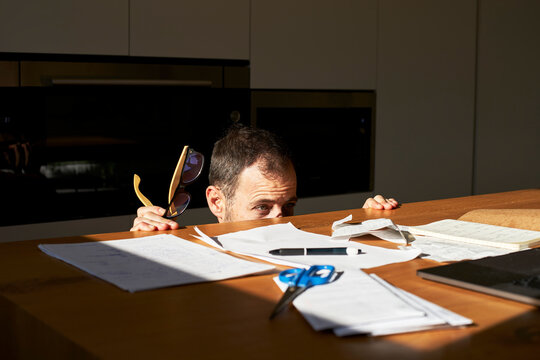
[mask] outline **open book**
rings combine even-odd
[[[523,230],[514,228],[448,219],[447,219],[424,225],[409,227],[409,232],[416,235],[424,235],[449,240],[503,248],[515,250],[523,249],[540,243],[540,231]]]

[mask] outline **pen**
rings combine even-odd
[[[283,248],[271,250],[268,252],[272,255],[286,256],[291,255],[356,255],[362,252],[360,249],[351,247],[332,247],[330,248]]]

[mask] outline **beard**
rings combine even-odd
[[[233,222],[235,217],[234,214],[233,207],[234,209],[234,202],[232,198],[230,199],[226,199],[225,202],[224,211],[223,222]]]

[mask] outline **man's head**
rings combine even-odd
[[[296,175],[286,146],[273,134],[265,130],[246,127],[232,127],[226,136],[215,144],[211,159],[209,179],[210,185],[207,189],[206,194],[209,207],[220,222],[234,221],[272,217],[278,217],[292,215],[294,206],[297,200],[296,195]]]

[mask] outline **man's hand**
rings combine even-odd
[[[165,213],[165,209],[157,206],[148,206],[146,207],[140,207],[137,211],[137,217],[134,219],[133,226],[129,231],[143,231],[170,230],[178,229],[179,225],[173,220],[167,219],[161,216]]]
[[[377,195],[373,198],[368,198],[365,202],[363,206],[363,208],[369,208],[383,210],[390,210],[395,208],[400,204],[395,199],[391,198],[386,198],[381,195]]]

